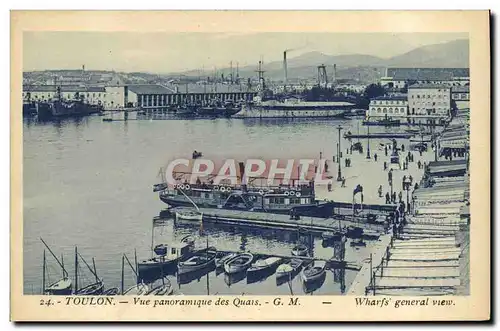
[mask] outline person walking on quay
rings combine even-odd
[[[388,149],[386,144],[384,147],[385,152],[385,156],[388,156]]]
[[[393,203],[396,203],[397,195],[396,197],[396,192],[393,192],[392,199]]]
[[[419,187],[418,183],[415,183],[414,190],[417,190]]]
[[[342,177],[342,182],[341,187],[346,187],[345,184],[345,177]]]
[[[405,150],[404,144],[401,144],[401,151],[404,152]]]
[[[419,160],[417,164],[418,169],[421,169],[422,164],[420,160]]]
[[[375,162],[377,162],[377,155],[375,152],[374,157]]]
[[[398,195],[399,201],[399,203],[402,203],[402,192],[400,191]]]
[[[388,162],[384,161],[384,171],[387,170],[387,163]]]
[[[382,191],[383,193],[382,189],[382,185],[380,185],[378,189],[378,193],[379,197],[382,197]]]
[[[392,169],[390,169],[388,173],[388,181],[391,182],[392,180]]]
[[[390,195],[388,191],[385,196],[386,198],[386,204],[390,204]]]
[[[406,184],[406,175],[404,175],[402,179],[402,186],[403,190],[405,190]]]
[[[409,185],[412,185],[413,181],[413,178],[410,174],[409,179],[409,183],[410,181]]]

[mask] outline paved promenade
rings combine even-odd
[[[434,153],[430,148],[420,156],[420,152],[412,151],[414,162],[409,162],[407,171],[400,169],[399,165],[390,163],[391,150],[386,157],[384,150],[379,149],[380,144],[371,142],[371,159],[366,159],[366,140],[362,140],[363,148],[364,149],[362,154],[354,150],[352,154],[346,154],[347,142],[343,148],[343,154],[341,160],[341,171],[342,175],[345,179],[345,187],[342,187],[342,183],[337,181],[338,163],[332,161],[332,157],[325,155],[325,158],[329,157],[328,164],[328,173],[333,179],[333,185],[330,193],[325,185],[316,187],[316,195],[319,200],[329,200],[352,203],[353,190],[359,184],[363,187],[364,203],[369,204],[385,204],[386,200],[385,195],[392,192],[388,182],[388,173],[389,169],[393,169],[393,190],[396,194],[398,199],[399,192],[403,193],[403,201],[406,202],[406,192],[403,191],[402,182],[403,176],[407,177],[412,176],[413,182],[409,195],[411,202],[411,193],[415,184],[420,182],[424,171],[423,167],[418,170],[418,161],[428,164],[429,162],[434,160]],[[403,161],[408,153],[409,144],[407,140],[402,142],[405,146],[405,151],[400,153],[400,157]],[[345,158],[351,159],[351,167],[345,167]],[[382,197],[379,197],[378,190],[380,185],[382,185]],[[387,162],[388,169],[384,171],[384,161]],[[360,199],[360,195],[356,195],[356,202],[359,203]],[[377,154],[377,161],[375,161],[374,154]],[[398,140],[398,147],[401,145]]]

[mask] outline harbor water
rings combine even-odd
[[[129,121],[105,122],[98,116],[44,123],[26,119],[23,124],[24,264],[24,294],[40,294],[42,285],[43,245],[39,238],[43,238],[58,257],[64,256],[64,264],[72,279],[74,272],[74,247],[89,262],[95,257],[96,269],[106,288],[120,287],[122,254],[126,254],[133,264],[135,251],[139,260],[151,257],[151,244],[177,242],[188,233],[198,236],[198,224],[179,224],[170,219],[156,224],[153,220],[165,206],[152,191],[152,185],[158,182],[158,169],[169,161],[180,156],[189,158],[193,150],[202,151],[206,158],[243,158],[250,157],[273,158],[318,158],[320,153],[329,158],[336,153],[338,138],[337,125],[343,126],[343,132],[364,133],[368,129],[358,124],[360,120],[320,120],[306,119],[298,121],[248,119],[158,120],[161,118],[136,118],[132,114]],[[322,246],[321,239],[281,230],[249,228],[207,226],[208,244],[222,250],[246,250],[262,253],[288,255],[297,242],[310,242],[314,248],[314,257],[331,259],[334,249]],[[262,281],[250,284],[244,279],[229,285],[223,274],[213,271],[179,285],[175,277],[170,279],[183,294],[304,294],[298,276],[288,285],[277,286],[274,274]],[[314,289],[313,294],[342,294],[355,278],[356,270],[330,270],[320,288]],[[346,247],[345,261],[359,262],[368,257],[372,241],[365,247]],[[49,254],[47,260],[47,283],[61,278],[61,269]],[[131,269],[125,266],[125,287],[132,286],[135,279]],[[93,276],[83,268],[79,283],[92,282]],[[197,245],[205,245],[207,240],[205,236],[197,240]],[[342,138],[341,146],[344,152],[349,143]],[[369,132],[383,131],[387,129],[372,127]],[[404,127],[387,130],[402,131]]]

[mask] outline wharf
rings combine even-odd
[[[344,139],[365,138],[375,139],[380,138],[387,138],[404,139],[408,139],[413,136],[415,135],[415,133],[411,133],[405,132],[406,133],[396,132],[378,132],[380,133],[360,134],[347,134],[349,133],[344,134]]]
[[[298,220],[292,220],[289,215],[279,214],[272,214],[261,212],[256,212],[206,208],[198,208],[203,215],[203,222],[207,222],[217,224],[225,224],[271,228],[276,228],[292,230],[306,230],[314,234],[321,234],[324,232],[333,232],[338,233],[343,229],[347,227],[358,227],[364,230],[373,230],[367,232],[383,232],[384,227],[383,224],[369,224],[365,222],[354,222],[346,217],[343,220],[330,218],[326,219],[313,217],[302,217]],[[170,209],[172,213],[186,208],[180,207]],[[194,221],[184,221],[192,223]]]
[[[380,265],[387,253],[387,249],[390,245],[392,240],[392,234],[388,234],[381,236],[376,246],[374,247],[369,259],[365,259],[363,264],[360,270],[356,276],[349,289],[347,292],[347,295],[363,296],[367,294],[366,291],[367,286],[371,283],[372,274],[374,267]]]

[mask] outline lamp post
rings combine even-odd
[[[368,135],[367,148],[367,152],[366,159],[371,159],[370,150],[370,126],[368,126]]]
[[[340,125],[337,127],[338,131],[338,158],[337,156],[338,162],[338,174],[337,181],[342,181],[341,166],[341,158],[340,154],[341,148],[341,132],[342,128]]]

